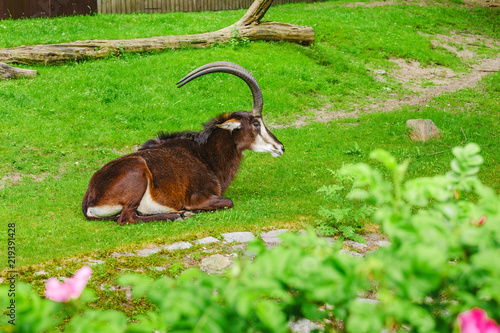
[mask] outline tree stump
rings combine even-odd
[[[57,44],[22,46],[0,50],[0,61],[11,63],[32,64],[61,64],[67,62],[108,57],[114,54],[128,52],[148,52],[189,47],[194,48],[204,48],[216,43],[224,43],[230,41],[236,34],[240,38],[247,38],[252,41],[260,40],[269,41],[284,41],[307,45],[314,43],[315,37],[313,28],[309,26],[302,26],[285,23],[273,22],[260,22],[273,0],[255,0],[243,17],[233,25],[216,31],[198,34],[156,37],[124,40],[91,40]]]

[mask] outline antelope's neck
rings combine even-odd
[[[239,150],[228,132],[224,130],[222,131],[216,131],[208,140],[203,150],[202,156],[220,181],[222,194],[226,190],[236,175],[243,156],[242,151]]]

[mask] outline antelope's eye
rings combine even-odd
[[[256,128],[256,129],[260,128],[260,122],[257,121],[253,123],[254,128]]]

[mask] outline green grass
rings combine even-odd
[[[479,87],[439,96],[426,106],[405,107],[394,113],[364,115],[356,120],[348,120],[273,131],[286,147],[286,153],[279,158],[248,152],[236,179],[226,193],[236,203],[233,210],[202,214],[183,222],[142,224],[120,227],[112,222],[85,221],[79,206],[90,178],[103,164],[128,152],[160,131],[199,130],[202,123],[222,112],[249,108],[252,102],[249,90],[241,80],[222,74],[211,74],[178,90],[174,83],[194,68],[211,61],[224,60],[236,62],[250,70],[258,80],[264,95],[264,116],[267,123],[291,123],[298,115],[311,114],[310,110],[331,102],[338,110],[366,103],[368,97],[381,100],[408,92],[397,82],[380,83],[374,80],[366,68],[389,67],[389,57],[413,58],[427,65],[437,64],[464,71],[469,67],[449,51],[432,47],[428,38],[418,32],[432,34],[463,30],[499,39],[498,11],[437,6],[425,7],[406,5],[369,8],[348,8],[332,1],[324,3],[289,5],[270,8],[265,19],[314,26],[318,43],[310,47],[281,43],[256,42],[242,47],[219,46],[201,50],[186,49],[154,54],[129,55],[56,67],[32,66],[40,75],[36,78],[0,82],[0,178],[17,173],[46,178],[38,182],[26,175],[16,186],[9,183],[0,191],[0,220],[16,224],[18,267],[91,252],[133,248],[149,242],[163,243],[241,230],[257,231],[268,226],[298,228],[317,220],[319,207],[328,203],[316,189],[331,182],[330,171],[350,162],[369,162],[368,153],[375,148],[386,148],[402,160],[410,155],[415,156],[409,170],[409,178],[445,172],[451,159],[450,149],[464,140],[463,129],[468,141],[481,145],[486,162],[480,177],[499,191],[500,131],[500,75],[489,75]],[[24,44],[53,43],[85,39],[115,39],[191,33],[215,30],[237,21],[245,11],[225,12],[115,15],[0,21],[0,46],[8,47]],[[412,144],[407,138],[405,122],[411,118],[431,118],[443,132],[443,140]],[[347,154],[344,149],[359,144],[361,154]],[[7,267],[3,247],[0,268]],[[4,232],[0,241],[5,242]]]

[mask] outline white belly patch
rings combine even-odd
[[[138,211],[144,215],[152,215],[168,213],[174,212],[175,210],[169,207],[160,204],[154,201],[152,197],[151,198],[149,183],[148,186],[142,199],[138,208]]]
[[[101,206],[89,207],[87,211],[87,216],[96,218],[107,217],[116,215],[121,212],[122,208],[122,205],[103,205],[105,206]]]

